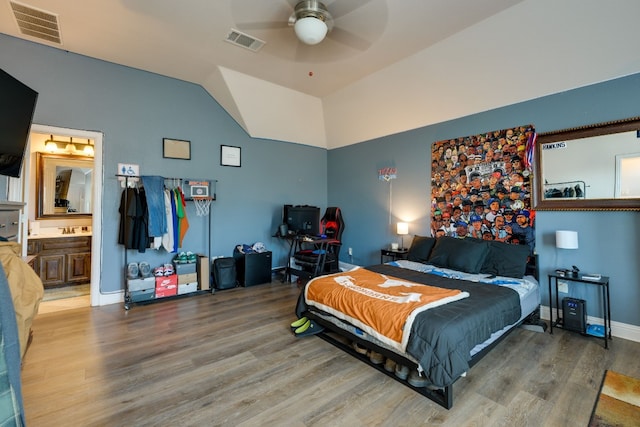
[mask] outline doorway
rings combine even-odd
[[[105,304],[104,299],[100,291],[100,270],[102,254],[101,248],[102,230],[101,231],[102,215],[103,160],[102,155],[103,134],[99,132],[73,129],[34,124],[31,127],[29,142],[29,156],[25,158],[24,171],[23,176],[28,176],[29,180],[23,180],[23,191],[25,206],[22,228],[22,242],[28,242],[29,221],[35,220],[36,204],[36,198],[35,177],[36,173],[35,152],[42,148],[43,142],[38,140],[42,135],[86,141],[92,141],[94,149],[93,164],[94,169],[91,188],[91,252],[90,296],[88,300],[90,306],[97,306]],[[74,304],[82,304],[87,305],[87,299],[74,301],[75,298],[70,298],[65,305]],[[23,247],[23,256],[28,252],[26,243]],[[54,305],[63,305],[64,301],[59,299],[60,302]],[[60,222],[50,221],[55,226]]]

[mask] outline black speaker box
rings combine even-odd
[[[568,297],[564,297],[562,301],[563,324],[563,328],[569,330],[581,333],[586,335],[587,323],[586,302],[585,300]]]
[[[252,286],[271,282],[272,256],[272,252],[267,251],[260,253],[251,253],[243,254],[233,253],[236,261],[238,280],[241,286]]]

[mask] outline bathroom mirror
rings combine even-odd
[[[38,153],[36,159],[36,178],[37,212],[38,219],[51,218],[59,218],[71,216],[78,217],[91,217],[92,208],[93,158],[73,155]]]
[[[536,154],[535,175],[536,179],[535,210],[640,210],[640,117],[539,134],[536,145]]]

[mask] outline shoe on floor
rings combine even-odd
[[[290,324],[291,330],[294,331],[298,328],[302,326],[306,323],[308,319],[306,317],[302,317],[298,319]]]
[[[421,388],[427,386],[428,382],[425,376],[420,375],[418,371],[414,369],[410,373],[407,380],[409,384],[410,384],[415,387]]]
[[[352,344],[353,347],[356,352],[360,354],[365,355],[368,353],[368,350],[364,347],[360,345],[354,341]]]
[[[304,324],[295,330],[294,333],[296,337],[302,337],[316,334],[321,332],[325,329],[311,320],[307,320]]]
[[[394,372],[395,376],[399,378],[399,379],[406,380],[408,376],[409,372],[409,370],[407,366],[396,364],[395,370]]]
[[[395,372],[396,364],[397,363],[393,360],[389,358],[387,358],[385,362],[384,369],[388,372]]]
[[[369,354],[369,359],[372,363],[377,364],[381,364],[385,361],[385,357],[382,354],[372,351]]]

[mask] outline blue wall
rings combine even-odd
[[[446,122],[330,151],[294,144],[250,138],[210,95],[199,86],[0,35],[0,66],[40,93],[34,121],[40,124],[104,132],[103,268],[101,282],[103,291],[120,290],[124,251],[117,244],[119,189],[115,177],[117,162],[139,163],[143,174],[218,180],[218,198],[212,210],[212,255],[230,255],[235,244],[262,241],[274,252],[274,266],[286,263],[286,246],[272,236],[279,222],[283,203],[341,206],[346,224],[341,260],[363,265],[379,262],[379,249],[399,240],[394,231],[395,223],[401,219],[410,222],[410,234],[427,234],[429,229],[430,144],[438,140],[531,123],[542,132],[640,115],[637,103],[640,93],[640,74]],[[558,262],[611,276],[613,321],[640,326],[640,285],[638,228],[639,212],[538,212],[536,230],[544,305],[548,304],[545,274],[556,268]],[[191,140],[192,161],[162,159],[162,137]],[[205,252],[207,228],[190,207],[190,227],[184,248]],[[580,250],[557,254],[553,237],[555,229],[576,229],[580,234]],[[219,147],[222,143],[242,147],[242,168],[219,167]],[[377,170],[384,167],[397,167],[398,177],[389,183],[378,180]],[[162,253],[131,254],[130,258],[147,259],[153,263],[172,258]],[[577,295],[595,301],[595,289],[576,289]],[[602,316],[594,302],[589,305],[589,315]],[[346,247],[353,247],[353,257],[348,256]]]
[[[325,208],[327,197],[327,152],[323,149],[282,142],[252,139],[201,86],[66,52],[0,34],[0,67],[40,93],[33,123],[62,127],[103,132],[104,177],[102,223],[103,239],[101,290],[107,292],[122,289],[123,248],[117,244],[118,212],[121,190],[115,177],[118,162],[140,164],[141,174],[217,180],[217,199],[212,208],[211,228],[212,236],[211,255],[231,256],[235,244],[262,241],[274,254],[274,266],[285,265],[288,246],[272,236],[281,222],[283,204],[311,204]],[[205,220],[196,217],[194,207],[189,203],[190,228],[182,249],[206,253],[207,231]],[[164,137],[191,140],[191,161],[164,159],[162,155],[162,141]],[[242,147],[242,168],[224,167],[219,165],[220,144]],[[130,261],[148,260],[152,266],[170,261],[172,256],[161,250],[139,254],[135,251],[128,251]],[[312,174],[308,165],[314,165]]]
[[[379,262],[379,249],[399,240],[395,232],[395,223],[401,220],[410,222],[410,234],[429,235],[429,212],[431,144],[436,141],[521,125],[533,124],[539,133],[640,115],[640,74],[631,76],[506,107],[330,151],[329,156],[329,205],[341,206],[345,219],[344,246],[353,248],[353,259],[342,250],[341,259],[365,266]],[[640,281],[639,244],[640,212],[538,212],[536,224],[537,251],[539,258],[543,304],[548,306],[547,273],[559,266],[578,265],[584,272],[597,272],[611,277],[611,296],[612,320],[640,327]],[[571,229],[579,232],[580,250],[556,253],[554,234],[556,229]],[[571,286],[572,295],[587,299],[589,315],[602,317],[596,286]],[[397,167],[397,178],[389,183],[378,180],[377,170],[383,167]]]

